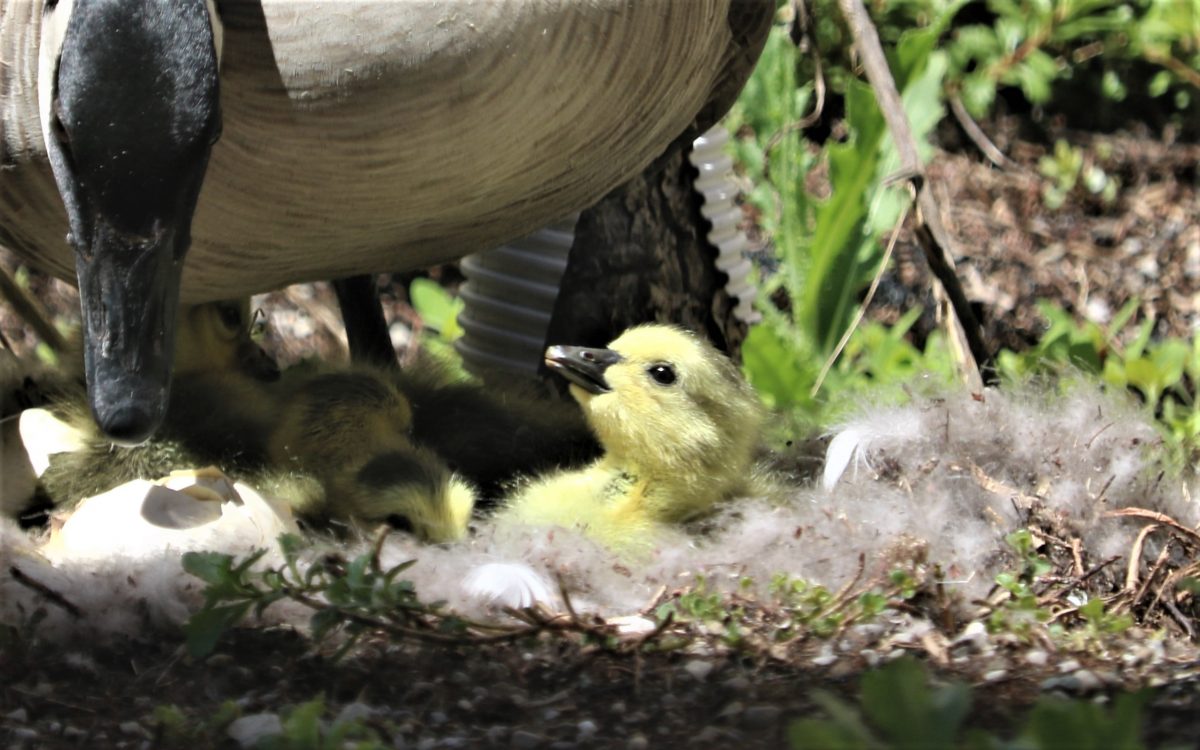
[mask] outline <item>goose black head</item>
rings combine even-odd
[[[85,371],[93,414],[105,435],[119,443],[134,444],[148,438],[162,420],[168,397],[183,260],[190,244],[190,226],[212,146],[220,135],[218,64],[212,7],[206,0],[46,0],[39,72],[39,102],[49,161],[66,208],[76,260],[84,329]]]

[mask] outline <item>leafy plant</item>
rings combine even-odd
[[[1197,407],[1194,389],[1200,381],[1200,333],[1189,342],[1176,339],[1153,340],[1154,320],[1148,318],[1134,328],[1130,323],[1140,304],[1135,298],[1121,308],[1106,327],[1089,321],[1078,323],[1071,314],[1050,303],[1039,303],[1039,310],[1050,323],[1036,345],[1024,352],[1002,351],[997,360],[1000,375],[1010,381],[1019,381],[1043,374],[1063,375],[1075,371],[1099,377],[1111,387],[1133,391],[1141,397],[1161,428],[1173,461],[1178,464],[1188,463],[1200,447],[1200,411]]]
[[[1060,208],[1071,194],[1081,185],[1089,195],[1097,196],[1103,203],[1110,204],[1115,200],[1119,186],[1119,180],[1108,175],[1098,165],[1087,163],[1081,148],[1074,147],[1061,138],[1056,143],[1052,154],[1039,159],[1039,173],[1050,181],[1043,186],[1042,195],[1047,208],[1054,210]]]
[[[1135,750],[1144,747],[1140,739],[1145,693],[1118,695],[1111,709],[1088,701],[1043,697],[1033,708],[1015,739],[1007,740],[977,728],[967,728],[965,724],[972,700],[971,689],[957,682],[934,686],[922,664],[905,656],[863,676],[857,706],[820,690],[811,696],[829,718],[810,718],[793,721],[787,734],[793,750],[812,748],[827,750],[914,748],[943,749],[972,748],[1000,750],[1049,750],[1056,748]]]
[[[424,278],[416,278],[410,283],[409,296],[413,308],[420,316],[425,326],[434,331],[446,342],[452,342],[463,335],[463,331],[457,320],[465,304],[463,300],[450,294],[437,282]]]
[[[422,337],[422,349],[439,363],[446,374],[463,381],[471,380],[471,376],[465,369],[461,358],[452,344],[465,333],[457,321],[465,305],[463,300],[452,295],[438,283],[426,278],[416,278],[410,283],[409,297],[414,310],[419,314],[426,330],[434,332],[435,336]]]
[[[823,691],[813,692],[812,699],[829,715],[828,719],[800,719],[789,727],[789,739],[793,749],[819,748],[826,750],[838,748],[909,748],[948,749],[957,747],[970,705],[970,691],[966,686],[955,683],[931,689],[925,669],[914,659],[902,658],[880,669],[866,673],[861,680],[860,707],[855,707]]]
[[[207,747],[216,746],[222,737],[227,726],[241,715],[241,709],[234,701],[225,701],[211,714],[207,714],[201,717],[191,717],[184,709],[172,704],[160,705],[153,710],[149,723],[155,727],[160,747]]]
[[[1042,607],[1034,590],[1034,584],[1038,578],[1050,572],[1052,567],[1051,563],[1038,553],[1036,543],[1031,532],[1024,528],[1008,535],[1005,540],[1018,556],[1021,567],[1015,572],[1002,572],[996,576],[996,584],[1008,593],[1009,598],[993,611],[988,621],[988,627],[993,632],[1010,632],[1020,635],[1028,635],[1034,625],[1048,621],[1051,613]]]
[[[899,161],[871,89],[864,82],[846,81],[846,139],[827,143],[819,160],[804,147],[794,126],[802,108],[811,100],[809,88],[796,88],[797,53],[781,27],[772,31],[764,58],[747,87],[747,96],[731,115],[729,124],[742,135],[735,150],[758,185],[751,199],[762,213],[763,227],[774,236],[778,271],[764,278],[765,297],[780,293],[791,303],[789,312],[764,302],[764,321],[750,331],[742,350],[747,376],[771,404],[817,413],[822,405],[809,393],[820,376],[821,366],[850,326],[858,305],[858,296],[877,271],[882,257],[882,238],[892,229],[909,199],[902,190],[885,185],[885,179],[898,168]],[[902,35],[895,50],[894,70],[916,137],[923,140],[943,114],[939,99],[946,57],[935,49],[937,30],[924,29]],[[822,200],[807,190],[808,177],[821,163],[828,166],[829,196]],[[886,359],[877,359],[871,378],[900,379]],[[785,87],[782,102],[769,107],[761,102],[770,87]],[[851,345],[860,357],[868,347]]]
[[[319,696],[295,707],[283,718],[281,734],[265,737],[259,744],[265,750],[343,750],[349,748],[356,750],[380,750],[388,746],[382,743],[377,732],[365,725],[362,719],[323,721],[326,708],[323,696]]]
[[[191,617],[185,628],[189,652],[198,658],[211,653],[222,634],[253,612],[258,616],[270,605],[286,599],[313,609],[309,625],[314,638],[318,641],[338,631],[347,636],[338,653],[343,653],[370,629],[411,628],[414,634],[425,632],[450,632],[462,628],[459,619],[438,614],[437,606],[420,603],[412,584],[399,576],[416,561],[408,561],[386,569],[380,566],[377,549],[347,561],[337,554],[324,554],[302,566],[300,556],[304,544],[298,537],[284,535],[280,539],[285,561],[281,565],[264,569],[255,568],[266,553],[263,549],[238,562],[228,554],[188,552],[183,557],[183,568],[206,583],[204,606]]]

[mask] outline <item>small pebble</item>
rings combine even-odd
[[[1031,666],[1040,667],[1045,666],[1048,662],[1048,653],[1042,650],[1031,650],[1025,654],[1024,660]]]
[[[749,706],[744,712],[742,718],[744,723],[748,728],[755,729],[765,729],[774,726],[778,721],[782,710],[778,706],[764,705]]]
[[[4,718],[17,723],[24,723],[28,722],[28,713],[26,709],[22,707],[14,710],[7,714],[6,714]]]
[[[714,666],[711,662],[700,660],[690,660],[684,665],[683,669],[691,676],[698,681],[704,681],[712,671]]]
[[[1078,689],[1084,692],[1091,692],[1100,689],[1104,683],[1092,672],[1086,669],[1080,669],[1072,674],[1078,685]]]
[[[630,750],[647,750],[649,743],[648,739],[644,735],[637,733],[629,738],[627,746]]]
[[[32,740],[38,738],[38,732],[31,728],[22,727],[11,730],[10,736],[18,740]]]
[[[720,728],[713,726],[707,726],[689,739],[689,743],[701,747],[709,747],[716,746],[717,741],[724,738],[724,733]]]
[[[1076,659],[1067,659],[1058,664],[1057,668],[1060,673],[1066,673],[1075,671],[1080,669],[1082,665]]]
[[[485,736],[489,743],[496,745],[502,743],[504,739],[508,736],[508,727],[501,725],[493,725],[487,729]]]
[[[982,679],[986,682],[995,682],[1004,678],[1007,674],[1007,669],[996,669],[986,672]]]
[[[581,741],[590,739],[596,735],[598,729],[596,724],[590,720],[583,720],[578,723],[577,730],[578,739]]]
[[[731,691],[740,693],[745,692],[750,688],[751,683],[745,676],[739,675],[726,680],[722,685],[727,689]]]
[[[525,730],[515,730],[511,736],[511,747],[517,750],[532,750],[539,747],[543,744],[543,740],[541,736]]]
[[[281,735],[283,730],[281,721],[278,715],[271,713],[260,713],[243,716],[230,723],[226,730],[228,736],[244,748],[250,748],[258,746],[261,740],[267,737]]]
[[[146,734],[146,730],[141,725],[135,721],[126,721],[119,724],[118,727],[121,732],[127,735],[136,735],[141,736]]]
[[[985,625],[979,621],[972,621],[952,642],[951,646],[965,645],[977,650],[981,650],[988,644],[988,634]]]
[[[340,710],[335,719],[335,723],[350,723],[367,719],[371,717],[376,713],[376,709],[364,703],[358,702],[353,702],[347,704]]]

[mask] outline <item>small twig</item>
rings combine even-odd
[[[1073,537],[1070,541],[1070,545],[1074,567],[1074,571],[1077,576],[1081,578],[1084,572],[1082,557],[1082,541],[1077,537]]]
[[[17,284],[7,268],[0,264],[0,296],[6,300],[18,316],[27,323],[42,340],[56,353],[63,353],[67,347],[66,340],[50,320],[39,303]],[[5,340],[5,347],[11,350],[9,343]]]
[[[764,178],[770,178],[770,153],[788,134],[806,129],[819,121],[824,111],[826,99],[826,84],[821,56],[814,37],[809,33],[811,28],[807,12],[801,0],[792,4],[794,15],[789,36],[794,44],[810,55],[814,68],[814,92],[816,99],[812,111],[799,120],[786,124],[769,138],[764,148]]]
[[[1102,514],[1106,517],[1135,517],[1142,518],[1171,527],[1190,538],[1194,542],[1200,542],[1200,532],[1187,527],[1181,524],[1165,514],[1140,508],[1124,508],[1116,510],[1108,511]]]
[[[383,523],[372,544],[370,562],[372,571],[379,576],[383,573],[380,558],[384,542],[391,532],[391,527]]]
[[[1124,589],[1130,592],[1134,591],[1138,584],[1140,564],[1145,541],[1152,532],[1158,528],[1158,524],[1149,524],[1141,529],[1132,546],[1129,555],[1125,580]]]
[[[60,593],[50,588],[44,584],[30,577],[15,565],[11,565],[9,571],[13,580],[43,596],[50,602],[60,607],[76,618],[81,618],[84,612]]]
[[[1078,578],[1080,582],[1082,582],[1093,576],[1119,559],[1120,559],[1120,555],[1114,555],[1095,565]]]
[[[950,250],[952,242],[941,221],[940,209],[927,184],[917,190],[919,223],[915,233],[931,269],[948,297],[954,314],[951,319],[952,340],[963,339],[965,344],[959,362],[961,373],[972,391],[981,392],[984,381],[979,367],[989,365],[991,358],[983,338],[982,329],[956,276]],[[919,174],[924,172],[910,124],[881,46],[877,32],[861,0],[839,0],[839,6],[852,33],[866,73],[895,144],[903,169]]]
[[[1090,450],[1093,443],[1101,434],[1113,426],[1112,422],[1107,423],[1094,433],[1084,445],[1085,450]]]
[[[656,610],[666,592],[668,588],[664,585],[660,585],[655,593],[647,602],[638,613],[644,615]]]
[[[1131,608],[1141,602],[1145,597],[1154,580],[1161,571],[1168,561],[1171,539],[1168,539],[1168,541],[1163,547],[1155,563],[1151,568],[1141,586],[1135,595],[1130,605]],[[1163,590],[1160,586],[1159,593]]]
[[[949,93],[948,98],[951,110],[954,116],[966,135],[995,166],[1008,170],[1016,170],[1020,167],[1004,154],[987,135],[967,111],[958,93],[954,91]]]
[[[578,615],[574,608],[569,595],[565,580],[560,571],[555,570],[555,578],[563,604],[571,620],[576,623],[580,622]]]
[[[642,646],[660,636],[670,625],[674,623],[674,613],[669,611],[659,624],[650,632],[633,641],[631,645],[631,650],[640,651]]]
[[[1168,599],[1163,601],[1163,605],[1168,612],[1183,629],[1187,637],[1190,639],[1195,639],[1195,632],[1188,617],[1181,613],[1174,603]]]
[[[1194,87],[1200,88],[1200,73],[1186,63],[1168,54],[1162,54],[1148,49],[1144,54],[1147,60],[1161,65],[1188,82]]]

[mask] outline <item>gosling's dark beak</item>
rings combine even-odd
[[[606,368],[623,360],[619,353],[612,350],[556,345],[548,348],[545,354],[546,365],[589,393],[596,394],[611,392],[611,388],[605,378]]]
[[[42,74],[39,80],[39,101],[48,157],[66,210],[75,253],[84,328],[85,371],[93,414],[102,432],[117,443],[136,444],[150,436],[162,421],[167,406],[183,260],[191,241],[190,228],[211,150],[221,131],[218,64],[209,7],[204,0],[129,0],[107,2],[77,0],[73,3],[45,3]]]

